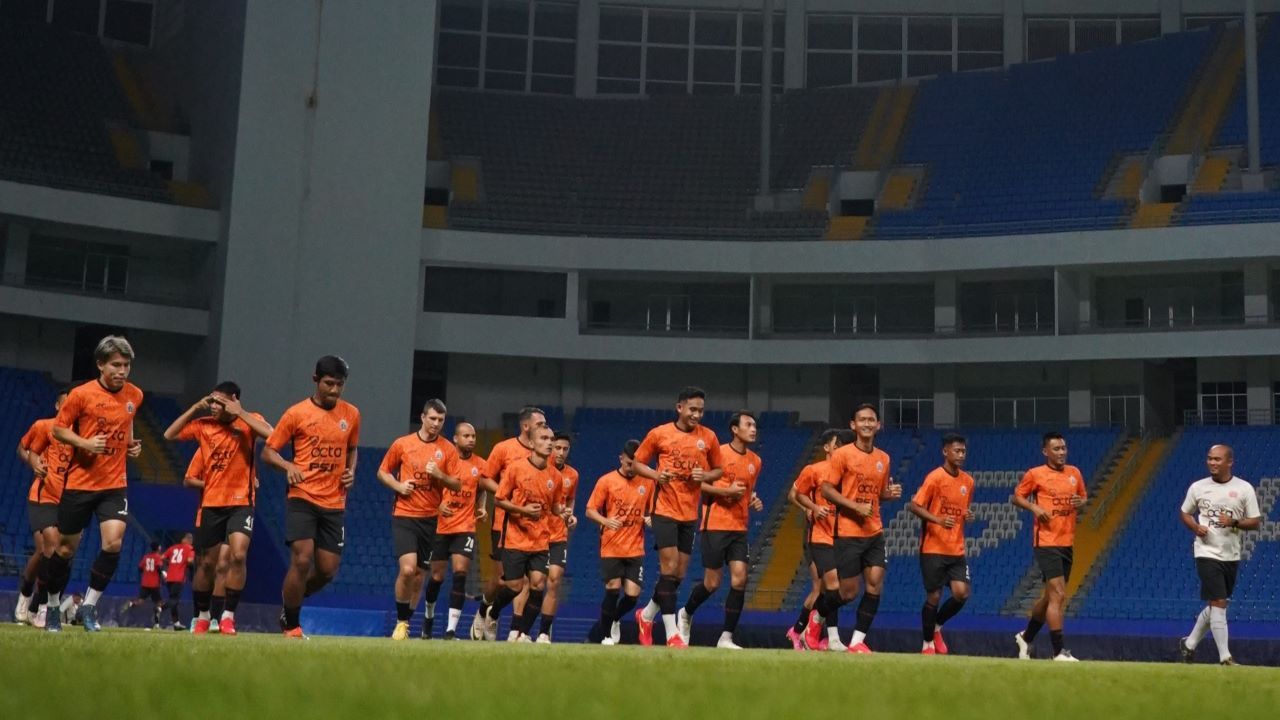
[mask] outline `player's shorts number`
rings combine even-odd
[[[465,552],[470,553],[474,551],[475,538],[472,536],[468,536],[465,540]]]
[[[245,530],[252,532],[253,528],[253,517],[254,516],[250,515],[245,517],[245,525],[244,523]]]

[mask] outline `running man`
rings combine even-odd
[[[447,623],[444,640],[454,640],[466,598],[466,582],[475,552],[477,521],[485,516],[485,510],[478,484],[485,468],[486,459],[475,453],[477,438],[475,427],[469,422],[459,422],[456,427],[453,441],[458,453],[460,490],[443,489],[439,520],[431,557],[432,581],[438,585],[443,583],[445,569],[450,566],[452,574]],[[430,638],[431,628],[429,622],[424,622],[422,632],[424,638]],[[434,609],[428,604],[429,613]]]
[[[73,455],[72,447],[55,441],[52,434],[54,418],[38,419],[21,438],[17,450],[18,458],[32,470],[33,480],[28,493],[28,519],[33,538],[33,552],[24,569],[14,614],[15,623],[29,622],[32,606],[37,608],[46,603],[44,587],[36,588],[41,566],[54,551],[59,543],[57,531],[57,508],[62,492],[62,483]],[[70,390],[61,389],[54,400],[55,416],[67,397]]]
[[[847,431],[831,428],[822,433],[819,439],[824,458],[804,467],[788,492],[788,500],[805,512],[806,520],[804,546],[811,578],[811,590],[802,604],[801,611],[794,625],[788,629],[786,636],[796,651],[805,651],[804,633],[819,596],[826,593],[829,614],[821,619],[826,628],[826,636],[819,640],[817,650],[843,651],[847,649],[840,640],[838,625],[839,591],[839,580],[836,570],[833,545],[834,506],[821,495],[822,484],[828,481],[831,455],[846,442]]]
[[[577,525],[577,517],[571,516],[566,520],[556,515],[552,515],[547,518],[551,531],[547,588],[541,607],[541,626],[535,642],[546,644],[551,643],[551,630],[557,610],[561,583],[567,568],[568,534]],[[572,511],[574,507],[579,478],[579,472],[567,463],[573,441],[568,433],[558,432],[553,437],[553,462],[562,479],[563,504]]]
[[[635,473],[634,457],[641,443],[635,439],[626,441],[618,458],[619,468],[598,479],[586,505],[585,517],[600,526],[600,573],[605,586],[598,628],[602,645],[618,645],[621,641],[620,620],[636,606],[643,582],[645,512],[656,486],[654,482]]]
[[[920,565],[926,597],[921,613],[923,641],[922,654],[948,654],[948,650],[940,628],[962,609],[970,594],[970,576],[967,564],[964,530],[965,522],[974,520],[970,507],[975,481],[963,468],[967,455],[967,441],[962,435],[950,433],[942,437],[943,464],[926,476],[920,488],[907,506],[908,510],[921,519]],[[949,585],[951,596],[939,607],[943,584]]]

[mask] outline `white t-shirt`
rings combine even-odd
[[[1262,516],[1253,486],[1238,477],[1233,476],[1228,482],[1220,483],[1209,477],[1198,480],[1190,486],[1181,508],[1184,513],[1191,514],[1198,510],[1197,522],[1208,528],[1209,532],[1204,538],[1196,537],[1194,544],[1194,557],[1207,558],[1223,561],[1240,561],[1242,547],[1241,530],[1219,524],[1219,515],[1224,513],[1238,521]]]

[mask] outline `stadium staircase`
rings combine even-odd
[[[780,492],[765,504],[770,516],[765,522],[761,541],[757,546],[749,577],[747,605],[748,609],[775,610],[780,608],[791,585],[795,570],[803,562],[804,514],[788,501],[787,497],[795,479],[806,464],[816,461],[821,455],[821,448],[817,445],[819,430],[815,427],[809,441],[792,468],[784,472],[784,477],[791,479],[783,483]]]

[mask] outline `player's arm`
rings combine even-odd
[[[1207,527],[1200,525],[1196,517],[1183,510],[1180,513],[1180,518],[1183,524],[1194,534],[1199,537],[1205,537],[1209,531]]]
[[[870,513],[869,505],[865,503],[857,503],[845,497],[833,484],[824,482],[821,487],[821,492],[824,498],[839,508],[863,517],[868,517]]]
[[[212,396],[203,396],[173,421],[166,429],[163,434],[163,438],[168,441],[174,441],[178,440],[182,429],[190,422],[198,416],[207,412],[212,401]]]
[[[1051,519],[1050,513],[1036,503],[1030,501],[1030,497],[1036,492],[1037,486],[1034,476],[1029,470],[1023,477],[1011,498],[1011,502],[1017,507],[1032,513],[1038,521],[1047,521]]]
[[[739,498],[745,493],[746,489],[744,485],[736,481],[732,484],[728,486],[716,486],[710,481],[704,479],[701,483],[701,491],[704,495],[735,500]]]
[[[47,469],[44,464],[42,456],[43,448],[37,449],[35,445],[37,441],[33,442],[28,440],[25,435],[17,446],[17,453],[18,457],[25,465],[29,466],[37,477],[44,477],[47,473]]]
[[[932,513],[922,506],[917,504],[914,500],[907,503],[907,509],[923,521],[929,523],[937,524],[947,528],[954,527],[955,519],[951,517],[942,518]]]
[[[346,488],[350,488],[354,483],[355,473],[358,457],[358,447],[354,445],[348,446],[345,461],[345,467],[340,479],[341,484]]]
[[[894,481],[894,478],[889,477],[887,482],[883,487],[879,496],[881,501],[893,501],[902,498],[902,486]]]
[[[106,433],[97,435],[92,438],[86,438],[82,437],[70,428],[55,424],[52,430],[52,434],[56,440],[82,451],[98,455],[104,454],[107,446],[107,437]]]
[[[284,474],[289,485],[295,485],[303,481],[303,473],[301,468],[294,463],[284,459],[275,448],[265,443],[260,458],[269,466]]]
[[[454,474],[452,474],[439,466],[434,461],[427,464],[427,471],[430,477],[438,483],[452,491],[460,491],[462,487],[461,481],[457,475],[457,461],[455,457],[449,462],[448,467]]]
[[[714,441],[709,446],[706,453],[709,467],[705,469],[700,467],[693,468],[690,478],[691,480],[703,483],[704,490],[707,483],[713,483],[722,478],[724,470],[719,441]]]

